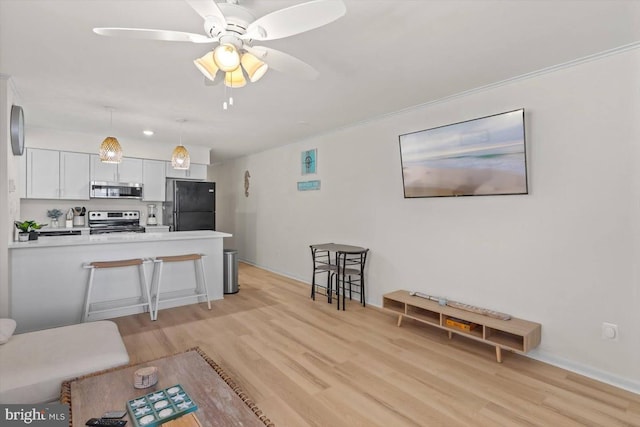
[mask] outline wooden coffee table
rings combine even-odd
[[[105,412],[113,410],[126,410],[126,402],[139,396],[180,383],[198,406],[198,411],[164,424],[171,427],[185,426],[219,427],[241,425],[247,427],[273,427],[274,425],[240,389],[230,377],[197,347],[186,352],[140,364],[114,369],[64,382],[62,386],[61,402],[70,405],[71,413],[70,426],[84,426],[87,419],[99,417]],[[154,366],[158,368],[158,382],[155,386],[144,389],[133,388],[133,375],[135,370],[147,366]],[[124,419],[128,420],[127,427],[135,426],[127,414]]]

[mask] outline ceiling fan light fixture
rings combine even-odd
[[[253,83],[257,81],[262,78],[268,69],[268,65],[250,53],[247,52],[242,55],[241,62],[242,66],[247,73],[249,80]]]
[[[224,83],[227,87],[234,88],[239,88],[244,87],[247,83],[241,68],[239,68],[234,71],[226,72],[225,77]]]
[[[240,65],[240,56],[238,51],[236,47],[229,43],[228,43],[218,45],[213,51],[213,59],[215,63],[219,69],[225,72],[230,72],[236,70]]]
[[[190,156],[188,150],[181,144],[177,146],[173,151],[171,160],[173,169],[180,170],[188,170],[190,167]]]
[[[195,60],[194,61],[195,66],[199,69],[202,74],[210,80],[214,81],[216,75],[219,69],[214,60],[213,51],[211,51],[201,57]]]
[[[102,163],[114,163],[116,164],[121,162],[123,154],[121,146],[118,141],[117,138],[109,136],[101,143],[99,150],[99,157]]]

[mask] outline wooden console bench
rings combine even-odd
[[[408,291],[400,290],[383,295],[383,309],[399,314],[397,326],[401,326],[403,316],[446,330],[451,338],[453,333],[465,336],[495,346],[497,362],[502,363],[502,349],[525,353],[539,345],[541,338],[541,324],[511,317],[511,320],[502,320],[439,304],[433,301],[416,296],[411,296]],[[447,320],[452,321],[457,319],[475,324],[475,328],[468,331],[452,326],[447,325]]]

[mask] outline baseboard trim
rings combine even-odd
[[[541,350],[535,349],[524,356],[528,357],[584,376],[613,386],[640,395],[640,382],[605,371],[581,364],[553,355]]]
[[[252,266],[271,272],[303,283],[310,286],[310,282],[302,278],[294,276],[288,273],[270,268],[253,262],[245,259],[239,258],[239,261]]]

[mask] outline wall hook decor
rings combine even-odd
[[[248,197],[249,195],[249,189],[250,183],[249,179],[251,176],[248,170],[246,170],[244,174],[244,181],[245,197]]]

